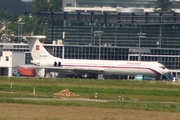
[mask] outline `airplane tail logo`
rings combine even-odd
[[[36,50],[39,50],[40,48],[40,46],[38,45],[36,45]]]

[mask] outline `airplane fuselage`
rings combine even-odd
[[[26,39],[33,59],[31,62],[37,66],[35,67],[42,68],[51,69],[52,71],[65,72],[71,72],[76,74],[79,73],[91,73],[115,75],[145,75],[156,76],[169,75],[169,79],[173,80],[172,79],[171,75],[169,74],[169,70],[163,65],[157,62],[134,61],[129,61],[109,60],[97,60],[77,59],[64,59],[58,58],[50,54],[49,53],[39,41],[39,39],[47,38],[44,36],[26,36]]]
[[[36,65],[44,66],[55,67],[58,69],[58,67],[68,68],[77,69],[75,68],[82,69],[81,73],[82,71],[83,73],[83,69],[95,71],[95,73],[98,73],[98,71],[103,71],[100,73],[105,74],[124,75],[136,75],[140,74],[143,75],[158,76],[167,74],[169,71],[168,69],[163,66],[164,68],[163,70],[162,66],[163,65],[157,62],[151,62],[133,61],[122,61],[110,60],[112,61],[104,60],[94,60],[68,59],[63,59],[55,58],[57,59],[49,60],[33,61],[33,63],[37,63]],[[84,74],[86,72],[85,70]]]

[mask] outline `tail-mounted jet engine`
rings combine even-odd
[[[57,62],[54,62],[54,66],[56,67],[57,66]]]
[[[58,66],[61,66],[61,62],[58,62]]]
[[[56,63],[58,62],[54,62],[54,65],[55,67],[58,66],[60,67],[61,66],[61,62]]]

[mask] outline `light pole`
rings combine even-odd
[[[24,24],[26,24],[22,22],[18,23],[21,25],[21,37],[23,35],[22,26]]]
[[[115,39],[115,45],[113,46],[116,46],[117,36],[117,24],[115,27],[115,31],[114,35]]]
[[[99,61],[101,58],[101,39],[102,35],[104,32],[99,30],[98,31],[94,31],[94,37],[97,36],[99,37]],[[98,74],[98,79],[103,79],[103,74]],[[95,40],[94,38],[94,42],[95,44]]]
[[[22,25],[26,23],[20,22],[14,22],[17,23],[18,27],[18,42],[20,42],[19,39],[21,35],[21,38],[23,34],[22,29]]]
[[[162,33],[162,25],[160,25],[160,29],[159,38],[159,42],[158,40],[159,44],[157,44],[161,49],[161,45]]]
[[[26,23],[20,22],[19,21],[20,26],[21,36],[21,38],[23,34],[22,29],[22,25]]]
[[[147,38],[145,37],[146,33],[142,33],[141,29],[140,31],[141,32],[136,34],[139,36],[137,36],[139,39],[138,50],[139,48],[138,52],[139,51],[138,61],[141,61],[141,38]]]
[[[44,26],[48,23],[44,22],[46,23],[42,22],[41,24],[43,28],[43,35],[45,35],[45,33]],[[44,40],[43,38],[43,42],[44,44]]]
[[[43,35],[45,35],[45,33],[44,26],[48,23],[44,22],[46,23],[42,22],[41,24],[43,27]]]
[[[18,36],[18,43],[19,41],[19,22],[15,22],[18,26],[18,34],[17,32]]]
[[[66,32],[62,32],[62,42],[64,45],[65,41],[65,36]]]
[[[105,32],[98,30],[100,31],[94,31],[94,36],[98,36],[99,38],[99,61],[101,58],[100,59],[101,51],[101,40],[102,34]],[[95,44],[95,39],[94,42]]]
[[[115,41],[114,46],[116,46],[117,37],[117,33],[114,33]]]

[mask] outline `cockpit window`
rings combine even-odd
[[[160,68],[165,69],[167,68],[164,66],[159,66]]]

